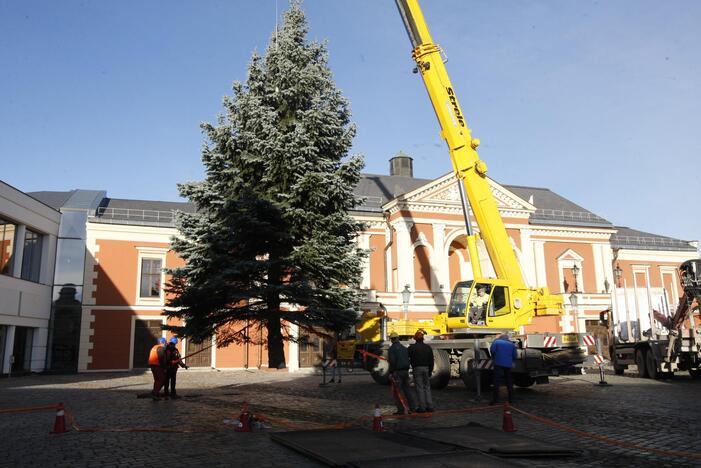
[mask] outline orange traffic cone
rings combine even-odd
[[[65,419],[65,410],[63,404],[59,402],[57,409],[55,421],[53,430],[51,432],[52,434],[56,434],[68,432],[66,428]]]
[[[384,432],[384,426],[383,422],[382,415],[379,404],[376,404],[375,406],[373,419],[373,423],[372,430],[376,432]]]
[[[236,432],[251,432],[251,415],[248,411],[248,405],[245,401],[242,406],[237,427],[235,429]]]
[[[503,426],[502,428],[504,432],[515,432],[516,430],[513,423],[512,414],[509,408],[509,404],[504,404],[503,421]]]

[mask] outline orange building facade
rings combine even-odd
[[[668,297],[671,307],[681,294],[676,268],[685,260],[698,257],[697,244],[617,226],[545,188],[502,185],[490,180],[491,187],[527,284],[533,287],[547,286],[551,292],[563,295],[567,313],[561,317],[539,317],[521,331],[582,332],[597,325],[600,312],[628,299],[626,289],[651,292],[653,298]],[[162,314],[166,301],[162,286],[169,280],[163,270],[179,265],[181,261],[170,249],[170,239],[178,234],[172,223],[173,210],[193,210],[189,204],[155,201],[106,199],[86,218],[86,246],[78,368],[81,372],[129,370],[145,366],[149,346],[160,336],[171,336],[159,328],[168,322]],[[364,174],[355,192],[365,200],[352,214],[366,226],[357,243],[369,252],[360,284],[364,297],[362,309],[385,308],[390,317],[401,317],[406,313],[411,319],[426,320],[446,307],[452,287],[458,280],[472,279],[471,259],[467,251],[465,222],[456,179],[451,173],[437,179],[419,179],[399,171],[388,176]],[[267,367],[267,349],[254,344],[217,347],[215,335],[211,343],[193,344],[184,339],[179,345],[183,356],[203,349],[187,362],[192,366],[232,369]],[[300,340],[286,343],[286,359],[290,372],[312,365],[320,353],[318,338],[302,338],[295,326],[290,326],[287,333]],[[495,275],[483,244],[478,246],[482,270],[487,277]],[[401,293],[407,285],[412,294],[409,303],[404,305]],[[470,217],[475,232],[480,230]]]

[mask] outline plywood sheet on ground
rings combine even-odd
[[[570,449],[543,441],[534,439],[513,433],[509,433],[486,427],[476,423],[472,423],[462,426],[438,428],[414,429],[406,429],[400,433],[447,444],[452,444],[463,448],[491,453],[499,456],[522,457],[556,457],[581,455],[580,451]]]
[[[424,455],[454,451],[456,447],[428,439],[393,433],[380,433],[362,429],[345,429],[341,430],[319,430],[273,433],[271,439],[292,449],[323,462],[331,466],[343,466],[353,462],[357,462],[369,460],[380,460],[395,456],[410,456]]]
[[[386,458],[379,460],[371,460],[355,462],[351,462],[350,465],[357,468],[507,468],[520,466],[499,458],[479,452],[471,451],[459,451],[457,452],[443,453],[406,457]]]

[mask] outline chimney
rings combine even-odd
[[[393,176],[409,177],[409,178],[413,177],[413,159],[401,151],[394,156],[394,157],[390,159],[390,175]]]

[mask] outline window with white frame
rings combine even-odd
[[[167,268],[166,259],[168,248],[138,246],[136,248],[138,252],[138,257],[137,274],[135,279],[136,285],[136,296],[135,300],[137,305],[163,305],[165,298],[164,288],[166,280],[165,269]]]
[[[141,258],[140,279],[140,287],[139,298],[160,298],[162,285],[162,258],[146,258]]]

